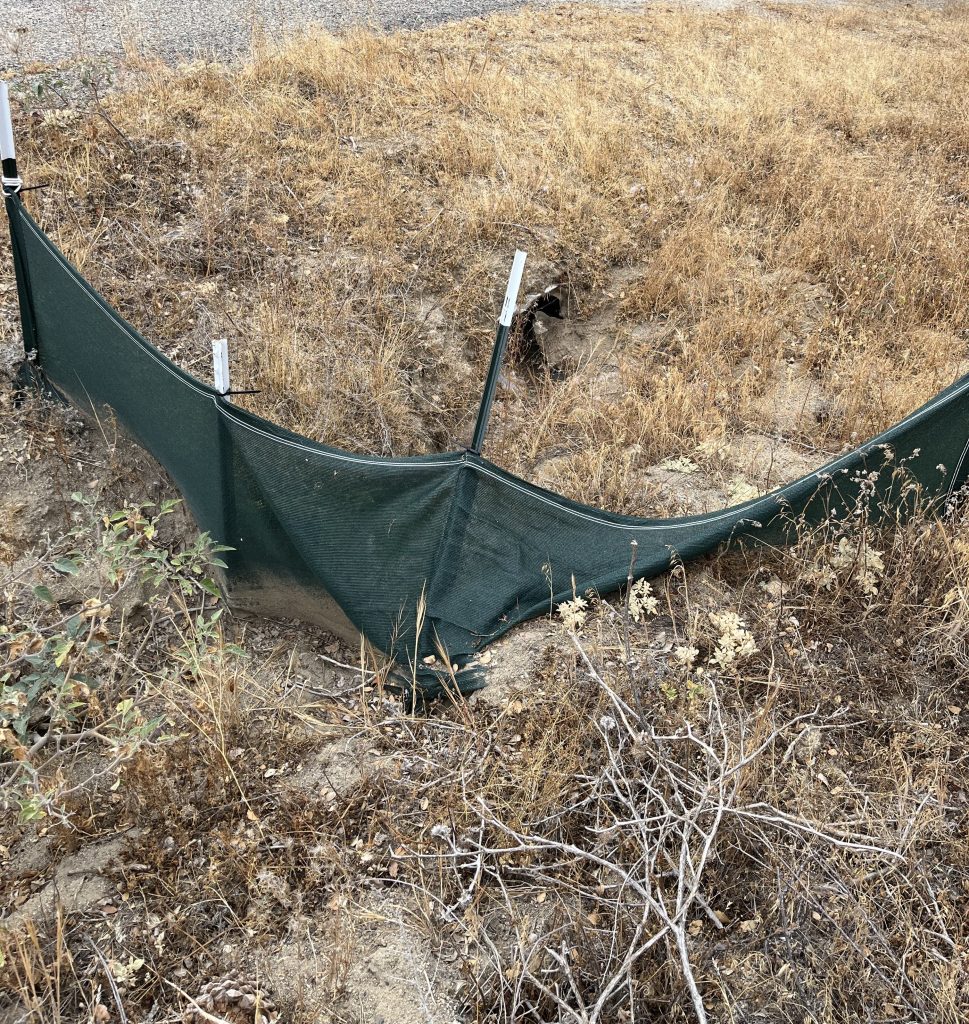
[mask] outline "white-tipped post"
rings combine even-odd
[[[4,81],[0,81],[0,160],[2,160],[2,183],[4,192],[17,191],[23,186],[17,170],[16,154],[9,100],[8,84]]]
[[[516,250],[511,269],[499,322],[503,326],[510,327],[513,319],[527,255],[524,251]]]
[[[499,325],[488,374],[469,451],[476,455],[480,455],[484,441],[496,389],[502,361],[513,321],[527,253],[516,249],[499,320]]]
[[[230,390],[230,383],[227,339],[212,340],[212,347],[214,382],[215,390],[222,395],[226,395]]]

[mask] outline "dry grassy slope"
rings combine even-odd
[[[400,454],[455,447],[468,439],[509,256],[516,244],[530,250],[527,290],[562,280],[575,291],[578,323],[571,342],[580,368],[554,381],[537,368],[509,369],[489,453],[502,464],[582,499],[629,511],[670,511],[684,501],[649,469],[667,458],[687,456],[709,473],[714,505],[729,491],[774,486],[785,458],[796,472],[820,463],[825,453],[891,424],[966,368],[967,10],[955,4],[940,11],[920,8],[616,13],[576,7],[449,26],[421,34],[322,36],[263,50],[244,68],[145,66],[138,87],[112,100],[110,117],[131,145],[103,120],[43,112],[27,122],[26,172],[54,186],[37,201],[44,221],[82,267],[148,335],[196,372],[208,375],[208,339],[230,336],[238,384],[264,389],[252,408],[307,435],[357,450]],[[766,433],[781,457],[750,455]]]
[[[83,666],[99,685],[71,690],[91,735],[26,752],[4,733],[0,771],[49,815],[25,827],[10,807],[0,823],[0,897],[10,918],[34,924],[0,939],[0,1015],[46,1022],[173,1020],[224,971],[274,989],[287,1021],[625,1021],[647,1020],[955,1022],[967,1017],[969,564],[966,524],[958,519],[885,533],[854,529],[785,552],[727,556],[660,582],[657,605],[627,631],[614,607],[594,600],[574,644],[559,621],[531,623],[492,651],[493,688],[476,701],[412,717],[351,665],[356,655],[301,627],[239,619],[200,634],[175,593],[114,595],[99,627],[111,645]],[[589,358],[559,381],[523,365],[508,369],[490,452],[501,462],[594,502],[632,510],[684,506],[753,485],[890,422],[947,381],[965,359],[967,153],[965,7],[618,15],[580,8],[451,26],[414,36],[315,38],[261,53],[249,67],[141,68],[139,88],[111,99],[106,120],[95,111],[37,112],[21,122],[27,175],[55,186],[30,200],[57,239],[144,332],[203,375],[211,336],[232,336],[237,378],[262,388],[259,411],[315,436],[367,451],[419,451],[464,440],[476,402],[509,250],[521,243],[533,253],[528,288],[561,278],[575,289],[577,314],[566,343]],[[0,406],[0,570],[7,629],[43,638],[93,590],[51,567],[80,489],[110,508],[168,493],[128,445],[61,412]],[[167,733],[136,741],[122,699]],[[50,586],[56,607],[34,598],[35,583]],[[683,740],[687,724],[709,747]],[[679,908],[663,931],[661,909]]]

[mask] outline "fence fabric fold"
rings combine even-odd
[[[735,539],[784,544],[797,524],[890,507],[903,516],[919,505],[945,503],[969,476],[969,376],[963,377],[888,431],[807,476],[752,501],[705,515],[665,519],[639,518],[599,511],[528,483],[470,450],[403,458],[366,457],[310,441],[233,405],[229,400],[176,366],[137,332],[89,285],[30,216],[18,194],[6,197],[25,342],[44,381],[84,411],[111,411],[123,429],[169,471],[201,530],[230,549],[222,582],[229,604],[262,613],[303,618],[342,632],[357,631],[403,666],[418,666],[417,678],[430,693],[441,683],[422,668],[431,653],[462,665],[513,626],[591,588],[605,595],[625,585],[635,539],[635,578],[650,577]],[[457,676],[462,689],[478,684],[479,675]]]

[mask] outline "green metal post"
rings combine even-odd
[[[470,451],[480,456],[487,429],[501,366],[511,329],[527,253],[516,250],[507,286],[503,305],[498,324],[497,333],[485,386],[479,410]]]

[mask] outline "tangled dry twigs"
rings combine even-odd
[[[845,728],[843,713],[823,718],[818,710],[768,723],[756,712],[737,716],[724,710],[715,675],[706,676],[707,702],[694,719],[667,733],[619,696],[573,635],[591,678],[605,696],[609,710],[596,722],[601,758],[596,770],[576,775],[576,801],[561,813],[528,826],[514,827],[480,798],[467,800],[476,824],[457,835],[443,825],[432,833],[445,846],[444,854],[418,854],[419,859],[443,858],[461,881],[459,897],[439,911],[442,918],[467,929],[466,911],[484,889],[496,894],[510,916],[524,886],[542,893],[555,892],[572,911],[581,908],[582,925],[573,912],[503,946],[484,926],[476,932],[493,961],[490,976],[509,1019],[545,1019],[537,1003],[542,997],[561,1019],[587,1024],[614,1019],[617,1002],[635,1006],[640,963],[652,949],[661,949],[677,964],[697,1021],[707,1022],[703,978],[690,949],[701,916],[722,930],[724,920],[713,908],[716,896],[707,890],[707,868],[721,859],[725,848],[809,850],[813,858],[835,850],[855,864],[864,862],[868,876],[905,876],[909,868],[903,850],[910,827],[900,822],[898,847],[850,822],[816,821],[764,800],[750,799],[768,756],[782,765],[809,728]],[[840,877],[838,885],[850,892],[850,879]],[[590,962],[589,944],[598,947],[594,963]]]

